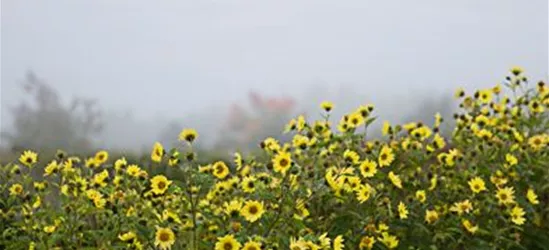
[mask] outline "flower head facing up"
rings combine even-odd
[[[157,175],[151,179],[151,188],[153,193],[157,195],[160,195],[165,193],[172,181],[170,181],[163,175]]]
[[[222,237],[219,237],[215,245],[215,250],[238,250],[242,247],[241,243],[236,240],[232,234],[227,235]]]
[[[502,204],[506,205],[509,204],[514,203],[515,198],[514,195],[515,192],[513,187],[504,187],[506,188],[501,188],[497,190],[496,195],[495,195],[501,205]]]
[[[292,164],[292,161],[290,153],[284,152],[279,152],[274,158],[272,161],[274,170],[284,175],[290,168]]]
[[[254,222],[261,218],[264,212],[265,212],[263,203],[258,201],[252,200],[248,201],[246,201],[240,212],[240,213],[246,220],[250,222]]]
[[[158,227],[155,234],[155,246],[156,246],[163,250],[170,249],[175,242],[175,235],[173,231],[169,228],[166,228]]]
[[[470,188],[473,192],[474,193],[479,193],[486,190],[485,183],[480,177],[475,177],[468,182]]]

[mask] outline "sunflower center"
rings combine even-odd
[[[477,184],[476,184],[472,187],[476,190],[480,190],[480,186]]]
[[[32,163],[32,159],[30,157],[26,159],[27,164],[28,163]]]
[[[166,183],[162,181],[157,184],[157,185],[159,189],[164,189],[166,187]]]
[[[256,214],[258,212],[258,208],[256,206],[252,206],[249,208],[249,212],[252,214]]]
[[[233,249],[232,243],[228,242],[226,242],[225,244],[224,242],[223,249],[225,250],[229,250]]]
[[[159,235],[159,240],[163,242],[166,242],[170,240],[170,235],[168,233],[164,233],[164,232]]]
[[[381,160],[387,160],[388,156],[388,155],[384,153],[380,155]]]
[[[192,134],[187,135],[185,138],[187,141],[193,141],[195,138],[196,137]]]
[[[284,167],[288,166],[289,162],[287,159],[283,158],[284,159],[281,159],[279,163],[280,165],[280,166]]]
[[[223,171],[223,167],[220,165],[219,164],[216,168],[216,172],[219,174],[221,174]]]
[[[500,198],[503,200],[507,200],[508,197],[507,194],[503,193],[500,195]]]

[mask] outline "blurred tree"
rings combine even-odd
[[[25,79],[22,83],[22,87],[26,94],[30,96],[32,101],[27,103],[24,99],[17,107],[11,107],[11,112],[13,116],[13,126],[12,131],[2,133],[2,137],[6,139],[13,151],[19,151],[30,148],[40,151],[62,149],[69,150],[73,152],[85,152],[92,149],[95,135],[96,136],[102,131],[103,125],[101,117],[101,111],[98,109],[96,100],[84,98],[74,98],[69,106],[64,106],[56,90],[39,78],[32,72],[27,72]]]
[[[227,119],[220,131],[220,137],[215,146],[217,148],[224,148],[244,150],[256,149],[260,141],[268,137],[273,137],[280,140],[288,139],[285,135],[281,135],[284,125],[291,119],[292,113],[296,105],[295,100],[289,97],[275,98],[267,98],[262,96],[255,92],[250,92],[249,97],[250,111],[237,104],[232,105]]]

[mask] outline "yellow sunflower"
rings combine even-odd
[[[365,185],[361,185],[356,192],[357,198],[357,200],[361,203],[365,202],[366,201],[370,198],[371,191],[371,187],[367,184]]]
[[[96,164],[100,165],[104,163],[108,160],[108,152],[104,150],[97,152],[94,157],[94,160]]]
[[[130,232],[125,233],[118,236],[118,238],[122,241],[129,241],[135,238],[136,238],[136,234],[134,232],[130,231]]]
[[[343,155],[344,159],[347,163],[354,164],[358,164],[360,160],[360,156],[354,151],[348,149],[346,150],[345,150]]]
[[[383,232],[382,235],[383,236],[379,238],[380,242],[382,242],[387,248],[392,249],[396,248],[398,246],[399,242],[398,238],[397,237],[386,232]]]
[[[218,161],[214,163],[213,168],[213,174],[216,178],[220,179],[224,179],[229,173],[229,169],[226,164],[222,161]]]
[[[52,160],[52,162],[51,162],[45,167],[44,172],[44,176],[48,176],[57,173],[58,169],[59,171],[59,166],[56,160]]]
[[[530,188],[530,189],[527,190],[527,192],[526,196],[528,200],[531,204],[535,205],[539,204],[538,196],[537,195],[534,191],[534,190]]]
[[[458,88],[454,93],[454,97],[457,98],[461,98],[465,96],[465,90],[462,88]]]
[[[543,148],[547,142],[547,139],[545,135],[536,135],[534,136],[533,136],[528,139],[528,143],[533,150],[536,151],[537,151]]]
[[[248,177],[244,177],[244,178],[242,181],[242,190],[246,193],[253,193],[255,190],[255,184],[256,178],[252,176],[246,176]]]
[[[245,203],[240,212],[240,213],[246,220],[250,222],[254,222],[261,218],[261,217],[265,211],[263,203],[258,201],[252,200],[250,200]]]
[[[126,168],[128,164],[125,158],[124,157],[116,160],[114,165],[115,169],[117,172],[121,171]]]
[[[180,161],[180,152],[176,150],[170,155],[170,156],[168,160],[168,166],[172,167],[178,165]],[[192,153],[190,153],[191,158],[193,157]]]
[[[367,178],[372,177],[377,173],[377,166],[376,162],[366,159],[361,163],[359,168],[361,173],[363,177]]]
[[[514,203],[514,192],[515,192],[513,187],[507,187],[503,188],[499,188],[497,191],[495,196],[496,196],[500,204],[505,204],[505,205]]]
[[[401,201],[398,205],[398,210],[400,219],[407,219],[408,217],[408,213],[409,213],[407,208],[405,204],[402,202]]]
[[[435,210],[426,210],[425,221],[430,224],[431,224],[437,221],[439,218],[438,212]]]
[[[243,250],[261,250],[261,243],[259,242],[253,241],[249,241],[245,243],[242,249]]]
[[[296,127],[297,131],[301,132],[304,129],[307,124],[307,123],[304,116],[303,115],[299,115],[296,122]]]
[[[164,157],[165,152],[164,148],[161,143],[157,142],[156,142],[151,153],[151,157],[152,161],[157,162],[161,162],[162,160],[163,155]]]
[[[127,174],[134,177],[138,177],[141,171],[141,170],[137,165],[133,164],[131,165],[129,165],[126,171]]]
[[[515,206],[510,212],[512,222],[518,225],[522,225],[527,220],[524,218],[525,212],[521,207],[517,206]]]
[[[215,245],[215,250],[239,250],[241,246],[241,244],[236,240],[232,234],[230,234],[223,237],[219,237],[217,242]]]
[[[388,175],[388,176],[390,180],[393,184],[395,186],[400,189],[402,189],[402,182],[399,176],[393,173],[395,172],[391,171],[390,171]]]
[[[191,143],[198,138],[198,134],[196,130],[192,129],[184,129],[180,132],[179,136],[179,140],[182,141],[186,141],[190,143]]]
[[[423,190],[419,190],[417,191],[416,191],[415,195],[416,199],[422,203],[424,203],[426,199],[426,192]]]
[[[474,234],[475,234],[478,229],[478,226],[473,225],[469,220],[465,219],[462,222],[462,224],[469,233]]]
[[[479,193],[486,190],[485,183],[480,177],[475,177],[468,182],[470,188],[473,192],[474,193]]]
[[[388,121],[384,121],[382,128],[382,136],[387,136],[385,135],[393,134],[393,130],[389,122]]]
[[[236,152],[234,154],[234,162],[236,166],[236,170],[239,171],[242,167],[244,162],[243,161],[242,155],[240,153]]]
[[[284,133],[287,133],[296,129],[296,123],[297,123],[295,119],[291,119],[285,127]]]
[[[28,167],[30,167],[37,162],[38,156],[35,152],[27,150],[28,151],[24,151],[22,155],[20,156],[19,160],[20,162]]]
[[[342,235],[339,235],[334,239],[333,244],[333,250],[343,250],[344,248],[344,239]]]
[[[327,112],[330,112],[333,108],[334,107],[333,103],[328,101],[325,101],[321,103],[321,108]]]
[[[474,96],[483,104],[487,104],[491,102],[493,97],[493,92],[489,89],[485,90],[482,90],[476,93],[479,94]]]
[[[522,67],[518,66],[513,66],[510,71],[511,71],[512,74],[516,76],[520,75],[524,70],[523,71]]]
[[[290,169],[292,162],[290,153],[286,152],[280,152],[274,157],[272,161],[274,170],[277,172],[284,174]]]
[[[151,179],[151,188],[153,193],[157,195],[160,195],[165,193],[172,181],[170,181],[163,175],[157,175]]]
[[[376,241],[374,237],[372,236],[365,236],[363,237],[362,237],[360,242],[359,244],[359,248],[362,249],[372,249],[374,244]]]
[[[381,167],[388,166],[394,161],[395,157],[392,149],[386,145],[381,149],[378,159],[379,165]]]
[[[172,246],[175,242],[175,235],[173,231],[169,228],[165,228],[157,227],[156,233],[155,236],[155,246],[159,247],[159,248],[164,250],[167,249],[171,249]]]
[[[472,211],[473,210],[473,206],[471,202],[469,200],[465,200],[461,202],[456,202],[450,209],[450,211],[455,212],[459,215],[461,215],[464,213],[468,213]]]
[[[354,112],[349,116],[348,123],[347,121],[348,126],[352,128],[356,128],[361,125],[365,122],[364,116],[359,112]]]
[[[224,205],[224,212],[229,216],[233,218],[236,218],[239,214],[242,207],[243,206],[242,201],[234,199],[229,202],[225,202]]]
[[[9,189],[10,195],[20,195],[23,191],[23,186],[20,184],[13,184]]]

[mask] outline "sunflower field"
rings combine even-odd
[[[246,155],[236,152],[232,160],[201,161],[201,154],[192,144],[198,140],[200,128],[182,130],[179,136],[180,146],[169,149],[157,142],[145,160],[116,157],[103,150],[89,157],[68,154],[61,150],[53,156],[40,155],[31,149],[25,150],[16,161],[0,166],[0,249],[185,249],[246,250],[289,249],[293,250],[348,249],[549,249],[549,86],[542,82],[531,85],[520,67],[514,67],[500,85],[467,93],[461,88],[455,94],[460,110],[451,118],[433,114],[433,121],[415,121],[400,125],[383,121],[381,138],[369,138],[367,131],[376,118],[373,104],[362,106],[335,120],[330,115],[336,105],[324,101],[320,106],[324,119],[309,122],[303,115],[291,120],[283,131],[292,138],[287,142],[265,137],[257,151]],[[441,123],[454,118],[452,134],[444,137],[439,131]]]

